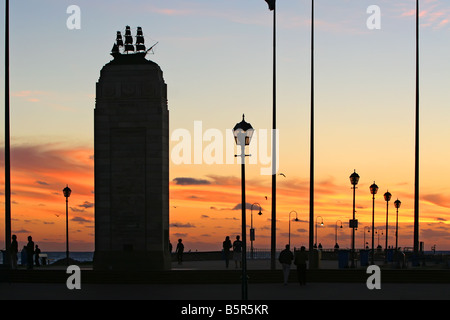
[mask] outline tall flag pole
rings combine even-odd
[[[270,11],[273,11],[273,116],[272,139],[272,195],[271,199],[272,203],[271,228],[271,269],[274,270],[276,269],[276,171],[276,130],[276,0],[264,0],[267,2]]]
[[[309,203],[310,201],[309,241],[309,247],[310,265],[314,258],[313,254],[314,246],[313,244],[314,240],[314,0],[311,0],[311,109],[310,113],[311,117],[310,131],[311,129],[310,138],[310,196]]]
[[[10,259],[11,235],[11,193],[10,170],[10,113],[9,109],[10,105],[9,72],[9,0],[6,0],[5,15],[5,149],[4,153],[5,157],[5,242],[6,254],[4,264],[11,267]]]
[[[415,184],[414,213],[414,253],[418,254],[419,248],[419,31],[420,27],[419,22],[419,0],[416,0],[416,114],[415,125],[416,129],[415,142]]]

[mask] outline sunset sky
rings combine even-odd
[[[10,3],[11,61],[12,232],[18,236],[20,249],[30,234],[43,251],[65,251],[65,200],[61,190],[68,184],[73,191],[69,201],[70,250],[75,251],[94,251],[94,214],[93,131],[96,84],[102,67],[112,59],[110,52],[117,32],[130,25],[134,34],[137,27],[142,27],[147,46],[158,43],[148,58],[161,66],[167,84],[170,115],[170,239],[173,244],[181,237],[187,250],[220,250],[225,236],[235,237],[241,230],[241,182],[239,165],[229,163],[229,130],[245,116],[257,132],[247,163],[247,222],[250,227],[251,203],[262,205],[262,216],[253,205],[253,224],[256,230],[255,248],[270,248],[271,176],[261,172],[270,167],[270,131],[272,124],[272,14],[264,0],[93,0],[23,0]],[[315,216],[325,224],[317,228],[318,241],[326,248],[334,247],[336,224],[340,248],[351,248],[351,230],[347,224],[352,215],[352,192],[349,177],[354,169],[361,176],[356,193],[357,218],[360,225],[356,233],[356,248],[362,247],[365,227],[371,226],[373,201],[368,187],[375,181],[379,188],[375,203],[375,228],[385,232],[386,206],[383,195],[388,190],[392,195],[389,208],[389,245],[395,245],[395,199],[403,202],[399,211],[399,247],[413,247],[414,183],[415,48],[415,0],[316,0],[315,69]],[[310,0],[277,0],[277,127],[279,131],[279,167],[277,179],[277,247],[282,248],[288,242],[289,212],[296,210],[300,222],[291,221],[291,245],[308,245],[309,211],[310,67]],[[450,250],[450,125],[450,3],[446,0],[421,0],[420,101],[420,241],[424,241],[425,249]],[[191,160],[179,164],[180,131],[191,138]],[[366,9],[375,4],[381,9],[381,29],[370,30],[365,24],[371,15]],[[70,15],[66,11],[71,4],[81,9],[81,29],[68,29],[66,22]],[[0,174],[1,216],[4,212],[4,169]],[[4,44],[4,8],[0,8],[0,43]],[[0,249],[4,248],[4,221],[0,220]],[[4,165],[2,132],[0,162]],[[0,49],[0,61],[4,61],[4,51]],[[4,92],[1,88],[0,99],[4,102]],[[384,233],[379,242],[384,248]],[[0,122],[4,124],[4,115],[1,111]],[[0,87],[5,88],[2,75]]]

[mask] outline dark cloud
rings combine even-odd
[[[27,233],[27,234],[31,233],[31,231],[24,229],[19,229],[21,230],[16,230],[11,233],[14,234],[20,234]]]
[[[49,185],[47,182],[38,180],[37,179],[36,183],[42,185]]]
[[[176,185],[207,185],[211,184],[211,182],[207,180],[201,179],[192,178],[188,177],[178,177],[173,179]]]
[[[86,223],[91,223],[91,221],[86,219],[82,217],[75,217],[70,220],[76,222],[77,222],[81,224]]]
[[[85,209],[94,207],[94,203],[88,202],[90,201],[86,201],[82,204],[77,206],[80,207],[85,208]]]
[[[239,202],[236,206],[231,209],[232,210],[241,210],[242,208],[242,204],[240,203]],[[246,203],[246,209],[252,210],[250,209],[252,209],[252,204],[250,203]],[[255,205],[253,206],[253,210],[259,211],[259,206]]]
[[[178,238],[186,237],[189,235],[186,233],[173,233],[173,237],[174,236]]]
[[[171,222],[170,227],[183,228],[195,228],[195,226],[189,223],[172,223]]]

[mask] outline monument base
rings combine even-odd
[[[169,253],[165,253],[161,251],[135,251],[131,252],[117,251],[95,251],[94,256],[94,270],[132,271],[161,270],[169,270],[171,267],[171,257]]]

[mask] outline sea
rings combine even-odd
[[[93,261],[94,252],[69,252],[69,258],[73,259],[80,262],[88,262]],[[47,255],[47,264],[51,264],[61,259],[65,259],[66,257],[66,252],[64,251],[62,252],[42,252],[42,253]],[[18,264],[21,265],[22,263],[22,259],[21,252],[19,252],[18,255]],[[0,264],[3,264],[3,254],[0,254]],[[3,250],[2,253],[4,252]]]

